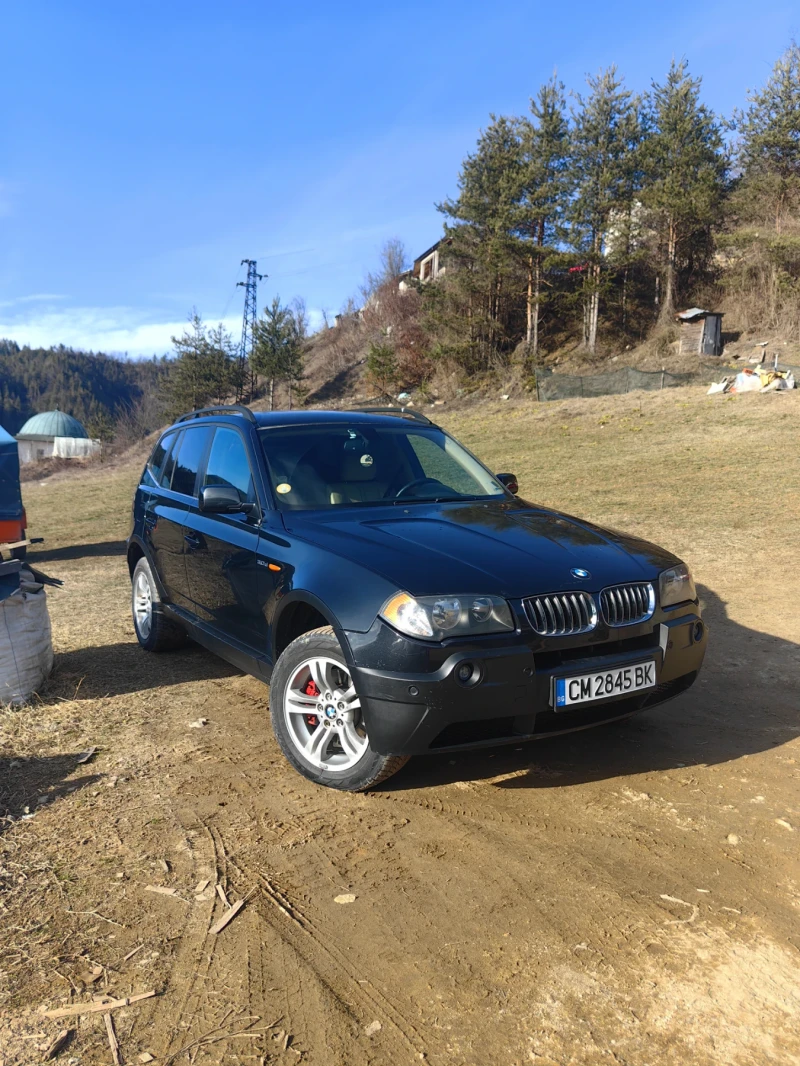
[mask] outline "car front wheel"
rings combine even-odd
[[[329,626],[301,635],[285,649],[276,663],[270,687],[270,705],[273,730],[286,759],[303,775],[316,783],[346,791],[363,791],[389,778],[406,763],[407,757],[381,755],[372,750],[364,723],[360,700],[336,636]]]

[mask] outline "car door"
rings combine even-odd
[[[267,629],[264,608],[267,581],[258,564],[259,514],[203,514],[196,499],[186,513],[184,534],[187,550],[187,570],[193,611],[202,620],[210,624],[218,635],[229,641],[238,642],[262,657],[268,652]],[[237,429],[229,426],[219,426],[215,430],[200,486],[228,486],[236,489],[243,503],[258,503],[253,467],[244,437]]]
[[[158,488],[154,489],[144,511],[145,538],[151,549],[151,555],[169,600],[177,606],[186,609],[191,608],[186,570],[184,528],[187,511],[195,498],[197,475],[212,433],[212,428],[206,425],[188,426],[180,431],[163,466]]]
[[[182,531],[183,521],[186,504],[171,495],[171,483],[177,453],[182,435],[177,431],[165,436],[161,446],[156,449],[146,472],[145,479],[151,488],[144,502],[142,534],[156,575],[170,602],[179,602],[186,583]]]

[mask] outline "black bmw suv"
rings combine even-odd
[[[539,738],[617,719],[672,698],[694,683],[707,643],[692,575],[679,559],[655,545],[522,501],[513,474],[493,474],[451,436],[418,413],[401,409],[257,413],[233,405],[190,412],[162,433],[137,487],[127,551],[136,635],[143,649],[160,651],[192,639],[269,684],[272,727],[285,756],[298,771],[317,783],[348,790],[364,790],[396,772],[409,756]]]

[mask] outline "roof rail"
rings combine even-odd
[[[245,418],[253,423],[257,422],[254,414],[248,407],[237,404],[231,405],[220,405],[194,410],[179,417],[175,423],[179,423],[203,416],[217,415],[221,414],[226,415],[237,415]]]
[[[383,414],[400,416],[410,418],[425,424],[433,424],[430,419],[420,412],[404,407],[382,406],[369,406],[349,409],[349,410],[365,413]]]

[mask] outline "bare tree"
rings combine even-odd
[[[400,238],[395,237],[387,240],[380,249],[379,256],[379,267],[377,272],[368,272],[361,290],[365,303],[388,281],[393,281],[401,275],[408,267],[407,253],[404,244]]]

